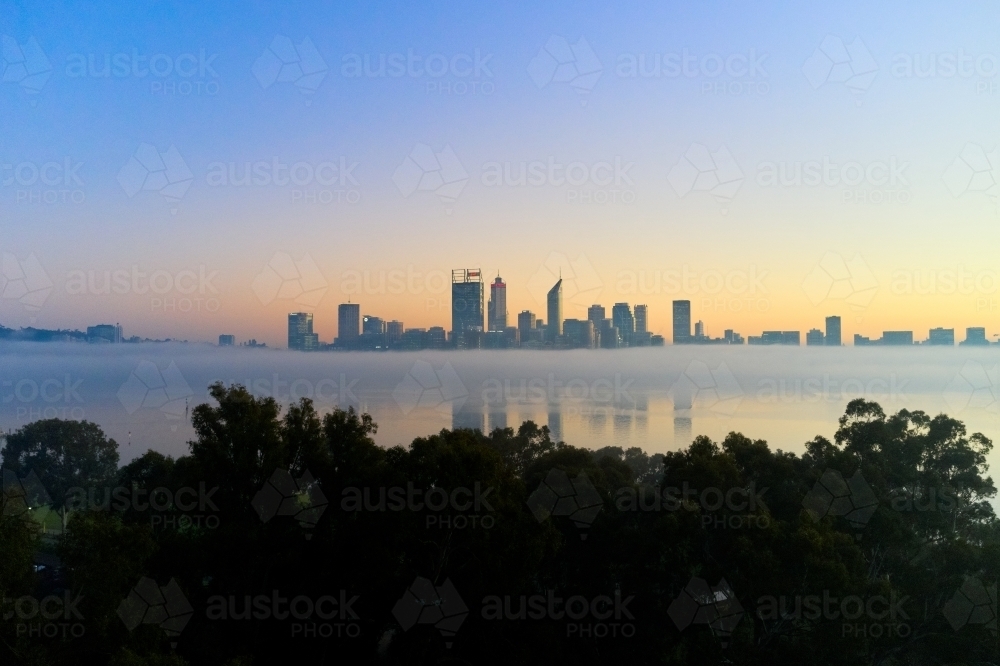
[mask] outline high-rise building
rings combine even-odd
[[[452,340],[455,346],[464,346],[464,331],[471,330],[483,331],[484,321],[484,287],[480,269],[454,269],[452,273]]]
[[[913,345],[913,335],[912,331],[883,331],[883,335],[880,344],[894,346],[906,346]]]
[[[672,302],[673,308],[673,344],[685,344],[691,342],[691,304],[689,300],[676,300]]]
[[[219,336],[219,346],[235,346],[235,335],[223,334]]]
[[[646,304],[637,304],[634,309],[635,331],[637,333],[644,333],[648,332],[648,319],[647,321],[648,309]]]
[[[503,331],[507,326],[506,286],[499,274],[490,286],[490,295],[488,311],[488,329],[491,331]]]
[[[930,329],[927,344],[932,345],[954,346],[954,329],[934,328]]]
[[[404,332],[404,326],[403,322],[396,320],[392,320],[386,324],[386,340],[388,345],[396,347],[400,346]]]
[[[530,336],[529,334],[531,330],[535,328],[535,324],[536,318],[535,314],[527,310],[524,310],[518,314],[518,326],[520,338],[522,342],[529,340]]]
[[[92,342],[123,343],[123,330],[120,324],[100,324],[102,325],[92,326],[87,328],[87,341]]]
[[[564,333],[569,346],[579,348],[595,348],[595,334],[592,320],[567,319],[564,323]]]
[[[620,302],[615,304],[612,309],[612,320],[613,324],[619,331],[623,346],[632,346],[633,338],[633,334],[635,330],[635,322],[629,304],[624,302]]]
[[[826,321],[825,345],[830,346],[842,346],[841,329],[841,316],[828,316],[825,321]]]
[[[360,335],[361,318],[360,315],[360,304],[348,303],[338,305],[338,333],[337,342],[338,346],[350,348],[356,346]]]
[[[705,338],[704,327],[704,323],[700,320],[695,323],[694,330],[694,336],[695,340],[700,341]]]
[[[983,345],[988,345],[989,343],[986,337],[985,327],[970,327],[966,329],[966,339],[959,344],[962,345],[970,345],[974,346]]]
[[[604,307],[599,304],[594,304],[588,307],[587,319],[594,322],[595,330],[600,330],[603,322],[606,317],[606,312]]]
[[[369,315],[365,315],[362,319],[362,334],[375,335],[381,335],[385,333],[385,322],[382,318]]]
[[[313,313],[298,312],[288,314],[288,349],[293,350],[311,351],[318,349],[318,335],[313,332]]]
[[[562,315],[563,311],[562,302],[562,280],[561,277],[548,292],[547,299],[548,340],[554,344],[562,333]]]
[[[808,331],[806,335],[806,346],[820,346],[825,344],[824,333],[820,329],[814,328]]]

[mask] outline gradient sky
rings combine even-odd
[[[336,335],[336,305],[351,297],[365,312],[417,326],[450,325],[448,291],[440,289],[451,268],[476,267],[506,278],[510,317],[525,308],[543,313],[543,294],[561,268],[567,285],[566,316],[579,316],[590,302],[648,303],[652,330],[670,336],[670,300],[687,297],[712,336],[729,327],[753,336],[765,329],[810,329],[831,313],[843,315],[845,336],[911,328],[921,340],[931,326],[983,326],[1000,333],[1000,263],[996,258],[1000,164],[996,119],[1000,104],[1000,17],[988,3],[769,3],[540,3],[516,9],[505,3],[349,3],[210,3],[49,3],[4,2],[0,18],[5,70],[0,89],[0,250],[4,255],[0,324],[75,328],[117,320],[129,335],[211,340],[222,332],[284,346],[285,314],[314,310],[321,341]],[[212,185],[213,169],[274,162],[355,165],[343,185]],[[489,185],[492,164],[622,163],[626,178],[618,184]],[[310,93],[253,68],[277,36],[313,43],[326,73]],[[184,195],[172,201],[156,190],[131,192],[136,172],[121,172],[142,144],[176,151],[192,176]],[[408,192],[414,177],[400,167],[420,143],[437,153],[452,150],[468,179],[450,201],[431,191]],[[173,288],[163,293],[78,293],[79,276],[93,274],[99,287],[108,271],[216,276],[192,294]],[[767,185],[767,169],[825,160],[832,165],[859,164],[873,175],[859,184]],[[740,182],[732,197],[688,189],[679,167],[694,143],[732,156],[707,168]],[[344,64],[407,53],[457,63],[442,75],[349,76]],[[122,54],[127,67],[197,62],[202,52],[209,66],[190,75],[81,77],[73,64]],[[281,263],[283,253],[304,270],[314,263],[320,298],[295,300],[260,288],[268,264]],[[576,63],[600,74],[568,82],[552,79],[542,49],[556,36],[580,47]],[[628,77],[622,62],[692,55],[693,74]],[[827,74],[821,61],[840,44],[852,45],[855,58]],[[710,75],[715,62],[739,63],[753,52],[760,70]],[[400,293],[379,293],[380,273],[412,276]],[[50,76],[23,78],[18,61],[34,42],[42,51],[25,66]],[[54,183],[31,182],[34,170],[68,163],[76,178],[49,167]],[[879,164],[897,164],[898,182],[881,182]],[[846,280],[830,288],[840,262],[849,267]],[[478,76],[465,70],[478,52],[483,66]],[[861,78],[837,80],[843,66]],[[687,286],[666,278],[688,274]]]

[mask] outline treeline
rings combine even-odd
[[[637,448],[590,451],[551,440],[548,429],[527,421],[516,430],[446,430],[393,449],[375,446],[376,425],[368,414],[337,410],[321,416],[307,399],[284,410],[272,399],[254,397],[241,386],[211,386],[212,403],[195,407],[189,454],[175,459],[150,451],[120,469],[116,444],[91,422],[37,421],[7,436],[3,449],[4,503],[0,526],[0,663],[141,666],[370,663],[573,664],[985,664],[999,661],[996,588],[1000,535],[990,500],[997,493],[984,465],[992,442],[948,416],[902,411],[888,416],[875,402],[850,402],[832,441],[816,436],[801,455],[770,449],[766,442],[732,432],[720,443],[699,436],[684,450],[650,457]]]

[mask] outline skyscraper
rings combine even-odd
[[[821,330],[815,328],[809,330],[806,335],[806,346],[819,346],[825,344],[824,335]]]
[[[647,312],[647,305],[643,304],[637,304],[634,309],[635,329],[636,333],[644,333],[648,332]]]
[[[595,303],[588,308],[588,312],[587,319],[594,322],[595,329],[599,330],[606,316],[606,312],[605,307]]]
[[[313,313],[298,312],[288,314],[288,349],[295,350],[311,351],[318,348],[318,335],[313,332]]]
[[[352,347],[357,344],[360,334],[361,321],[359,304],[348,303],[338,305],[338,336],[337,340],[338,346],[345,347]]]
[[[404,330],[403,322],[397,320],[388,321],[386,328],[387,332],[386,337],[387,344],[392,347],[395,347],[400,345],[402,341]]]
[[[479,269],[454,269],[452,273],[452,339],[456,346],[462,346],[465,337],[463,333],[467,330],[483,330],[484,318],[484,286]]]
[[[612,320],[613,326],[617,328],[623,345],[626,346],[632,346],[633,342],[633,334],[635,330],[635,322],[629,304],[624,302],[614,304],[612,311]]]
[[[691,342],[691,304],[689,300],[676,300],[672,302],[673,308],[673,344],[685,344]]]
[[[506,291],[506,286],[499,274],[490,286],[490,295],[488,311],[488,329],[491,331],[503,331],[507,326]]]
[[[520,339],[523,343],[530,339],[530,331],[535,328],[536,319],[536,315],[528,310],[524,310],[518,314],[518,326]]]
[[[548,291],[547,300],[548,340],[554,344],[562,333],[562,280],[560,277],[557,283]]]
[[[841,317],[837,316],[826,317],[826,324],[825,345],[830,346],[841,346],[842,342],[841,337]]]

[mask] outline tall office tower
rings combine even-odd
[[[499,274],[490,286],[490,296],[488,308],[488,330],[493,331],[503,331],[507,326],[506,286]]]
[[[547,299],[548,341],[555,343],[562,334],[562,280],[560,277],[557,283],[548,291]]]
[[[695,323],[694,330],[694,338],[699,341],[703,340],[705,336],[704,331],[704,326],[703,322],[699,320]]]
[[[228,334],[223,334],[219,336],[219,346],[235,346],[235,336]]]
[[[313,313],[298,312],[288,314],[288,349],[310,351],[314,350],[318,348],[318,335],[313,332]]]
[[[614,304],[612,311],[612,320],[613,324],[618,330],[623,346],[632,346],[632,340],[635,329],[635,322],[629,304],[623,302]]]
[[[454,269],[452,273],[452,340],[456,346],[462,346],[465,337],[463,333],[467,330],[483,330],[484,320],[484,287],[480,269]]]
[[[357,344],[360,334],[360,329],[361,321],[359,304],[348,303],[338,305],[338,345],[344,347],[351,347]]]
[[[676,300],[672,302],[673,308],[673,344],[685,344],[691,342],[691,304],[689,300]]]
[[[809,330],[806,335],[806,346],[820,346],[825,344],[824,336],[823,332],[819,329],[814,328]]]
[[[587,319],[594,322],[595,329],[599,330],[601,327],[606,316],[606,311],[604,307],[598,304],[593,304],[588,309]]]
[[[524,310],[518,314],[518,326],[520,338],[522,342],[528,341],[530,337],[530,331],[535,328],[536,315],[528,310]]]
[[[386,340],[388,345],[393,346],[398,346],[401,344],[404,331],[404,326],[402,321],[394,320],[387,323],[386,328]]]
[[[647,305],[643,304],[637,304],[634,309],[635,329],[636,333],[644,333],[648,332],[648,325],[647,318],[648,314]]]
[[[830,346],[841,346],[842,342],[841,337],[841,316],[830,316],[826,318],[826,324],[825,345]]]

